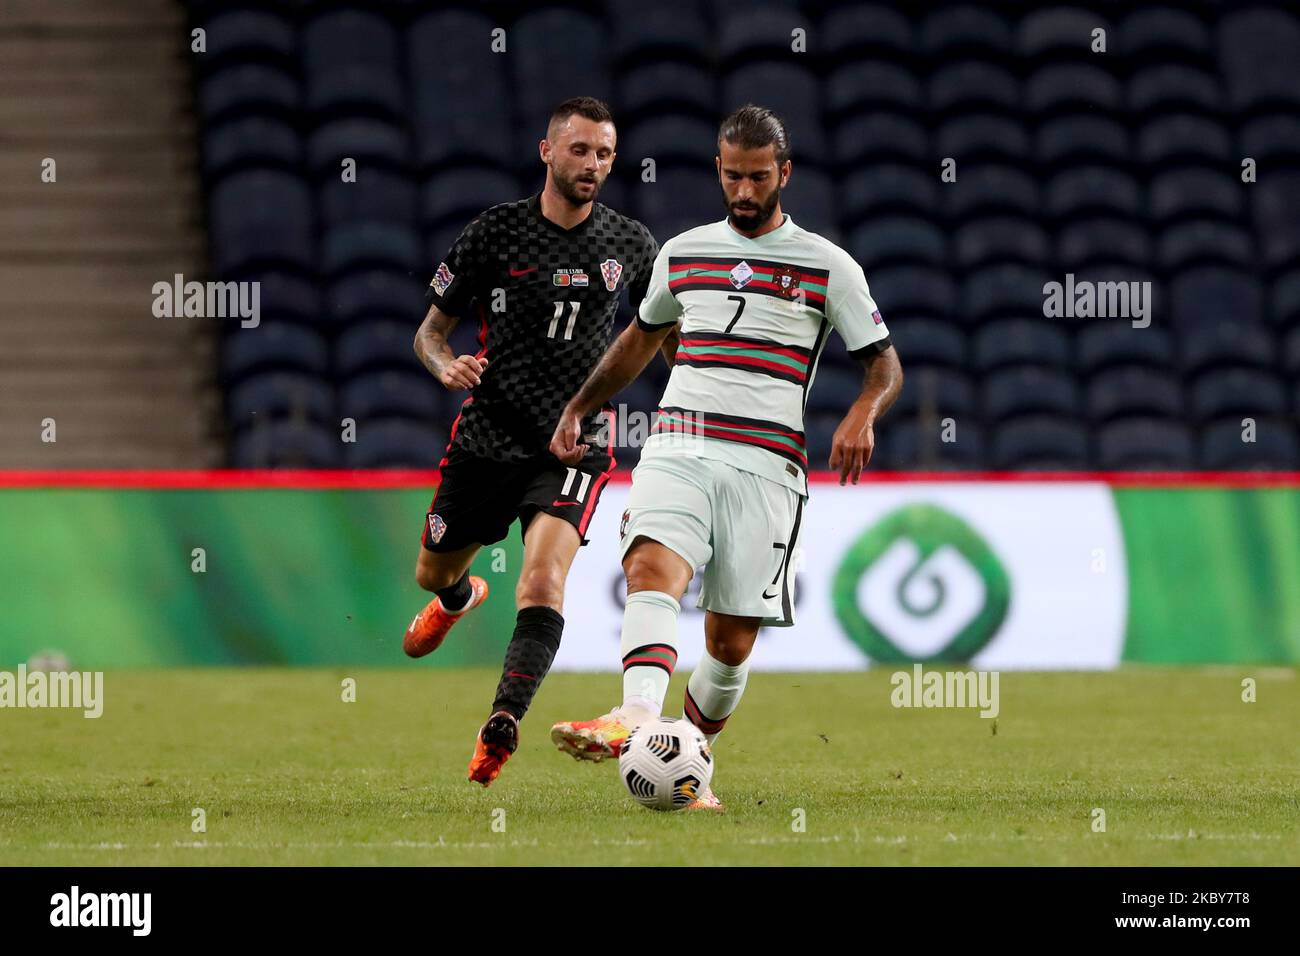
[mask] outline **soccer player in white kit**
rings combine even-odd
[[[623,704],[595,720],[559,723],[551,731],[556,746],[582,760],[616,756],[632,728],[660,714],[676,657],[676,628],[681,599],[696,568],[704,567],[698,606],[705,610],[706,653],[689,680],[683,712],[712,742],[735,710],[746,684],[748,661],[760,627],[793,625],[790,573],[807,489],[803,414],[818,359],[832,328],[864,368],[863,387],[834,434],[829,466],[855,485],[872,454],[874,424],[901,389],[902,369],[860,266],[843,250],[821,236],[803,230],[781,210],[780,192],[791,176],[789,137],[780,119],[768,109],[747,105],[727,118],[719,131],[717,166],[728,218],[681,233],[663,244],[635,321],[620,335],[561,415],[550,449],[569,464],[584,454],[580,421],[636,378],[661,347],[673,367],[651,435],[644,446],[619,532],[628,593],[622,630]],[[693,808],[722,809],[711,790],[692,803]]]

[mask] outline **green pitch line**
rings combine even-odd
[[[620,683],[615,675],[552,674],[524,725],[524,743],[495,786],[485,791],[464,780],[471,744],[498,676],[487,670],[440,671],[415,665],[400,671],[356,671],[357,702],[339,700],[344,671],[263,669],[108,673],[104,717],[92,721],[70,711],[0,710],[0,865],[586,864],[1007,864],[1300,864],[1300,685],[1294,670],[1128,670],[1110,674],[1002,674],[997,725],[972,711],[896,709],[890,705],[889,668],[863,674],[757,675],[717,747],[716,789],[729,808],[725,816],[656,814],[638,808],[625,794],[612,765],[579,764],[551,749],[547,731],[555,719],[591,717],[609,707]],[[1241,679],[1257,678],[1257,703],[1241,702]],[[680,713],[682,674],[672,684],[670,713]],[[192,832],[193,809],[206,811],[206,833]],[[1106,832],[1093,832],[1093,808],[1106,811]],[[793,830],[802,809],[806,832]]]

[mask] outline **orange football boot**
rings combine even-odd
[[[488,584],[483,578],[471,575],[469,579],[472,595],[466,607],[454,613],[446,611],[436,595],[415,618],[405,633],[403,647],[406,654],[413,658],[422,657],[438,649],[454,624],[466,613],[483,603],[488,594]]]
[[[518,743],[518,720],[507,711],[498,711],[492,715],[479,731],[474,754],[469,765],[469,780],[487,787],[497,778],[503,765],[516,750]]]
[[[572,756],[576,759],[600,762],[606,759],[617,759],[626,740],[641,720],[622,712],[622,708],[616,708],[609,713],[588,721],[563,722],[552,725],[551,738],[557,749]]]

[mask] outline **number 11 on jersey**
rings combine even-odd
[[[562,301],[554,302],[555,308],[553,317],[549,325],[547,334],[547,338],[556,338],[557,329],[567,303],[569,307],[569,313],[563,336],[564,340],[571,340],[581,302],[575,301]]]

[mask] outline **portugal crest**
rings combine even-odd
[[[605,282],[606,287],[609,292],[615,292],[624,267],[615,259],[611,258],[602,262],[600,266],[601,274]]]
[[[796,270],[790,267],[774,268],[772,280],[778,294],[789,299],[793,299],[797,296],[800,286],[799,276]]]

